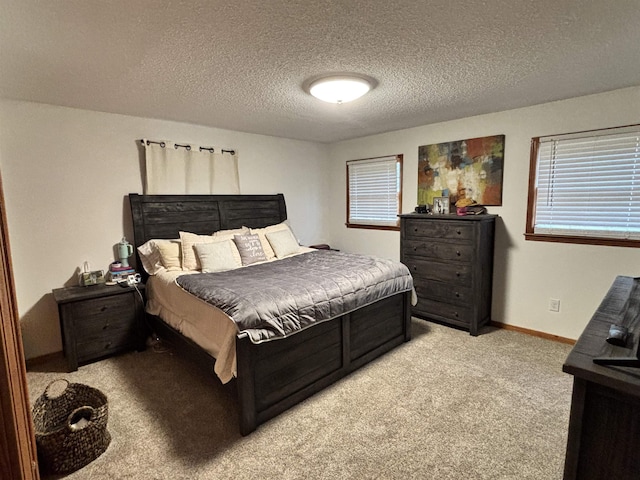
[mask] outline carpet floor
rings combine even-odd
[[[571,346],[501,329],[486,327],[478,338],[449,327],[412,319],[412,340],[259,427],[245,438],[239,434],[234,384],[223,384],[170,351],[158,353],[152,349],[125,354],[81,367],[69,374],[62,358],[29,368],[27,379],[32,404],[52,380],[61,378],[98,388],[109,397],[109,430],[113,440],[105,453],[82,469],[63,477],[71,479],[172,479],[516,479],[549,480],[562,478],[573,378],[560,370]]]

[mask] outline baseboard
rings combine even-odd
[[[547,333],[538,331],[516,326],[493,321],[489,324],[498,328],[515,331],[529,335],[554,341],[566,344],[573,345],[576,343],[576,340]]]
[[[64,358],[64,355],[62,351],[60,351],[32,358],[25,361],[27,369],[47,363],[55,360]]]

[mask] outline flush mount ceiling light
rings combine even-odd
[[[374,85],[373,81],[359,76],[338,75],[319,78],[310,82],[308,90],[310,94],[317,98],[326,102],[341,104],[352,101],[366,94]]]

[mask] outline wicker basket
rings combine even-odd
[[[111,438],[107,429],[108,405],[106,396],[97,389],[78,383],[70,383],[64,379],[58,379],[50,383],[42,394],[35,402],[32,410],[39,461],[42,469],[52,473],[72,472],[85,466],[103,453],[109,445]],[[65,390],[59,396],[50,396],[50,389],[55,382],[66,382]]]

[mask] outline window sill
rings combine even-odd
[[[561,243],[584,244],[594,245],[617,246],[637,248],[640,248],[640,240],[631,240],[607,238],[589,237],[576,236],[556,235],[545,234],[525,233],[525,240]]]
[[[400,227],[399,225],[395,226],[373,225],[357,224],[349,223],[345,223],[346,227],[348,228],[371,229],[379,230],[383,230],[400,231]]]

